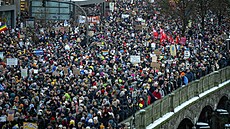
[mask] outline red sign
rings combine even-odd
[[[185,45],[186,41],[186,37],[181,37],[180,43],[181,45]]]
[[[100,17],[98,16],[88,16],[88,22],[91,23],[95,24],[100,23]]]

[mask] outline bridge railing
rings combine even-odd
[[[152,123],[164,115],[169,112],[174,111],[174,108],[178,106],[192,98],[198,96],[202,93],[216,86],[221,83],[226,81],[230,79],[230,66],[224,68],[217,71],[211,73],[197,80],[190,83],[186,86],[181,87],[174,91],[169,95],[164,97],[163,99],[155,101],[154,103],[145,108],[145,112],[138,111],[135,115],[135,127],[136,129],[140,129],[144,128]],[[130,125],[134,124],[133,121],[133,117],[131,117],[121,122],[122,123],[127,123],[127,121]]]

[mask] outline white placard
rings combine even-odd
[[[65,46],[65,50],[70,50],[70,47],[67,43]]]
[[[152,56],[152,62],[157,62],[157,56]]]
[[[79,15],[79,23],[85,23],[86,21],[86,17],[84,16]]]
[[[4,52],[0,52],[0,58],[3,59],[4,58],[3,53]]]
[[[37,74],[38,72],[38,70],[36,69],[34,69],[34,73]]]
[[[113,13],[114,9],[114,2],[110,2],[109,4],[109,8]]]
[[[16,66],[18,63],[18,59],[16,58],[7,58],[7,65],[11,65],[9,66],[14,65]]]
[[[140,56],[136,56],[132,55],[130,57],[130,62],[133,63],[140,63]]]
[[[137,18],[137,21],[141,21],[141,23],[143,19],[141,18]]]
[[[28,76],[28,72],[27,74],[28,69],[21,69],[21,76],[24,78]]]
[[[124,18],[128,18],[130,16],[127,14],[122,14],[121,17]]]
[[[185,52],[184,50],[184,59],[188,59],[189,58],[191,54],[190,55],[190,51],[186,50]]]
[[[151,43],[151,46],[154,50],[156,48],[156,44],[155,43]]]
[[[4,117],[0,117],[0,122],[6,122],[6,117],[2,116]]]

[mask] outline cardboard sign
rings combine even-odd
[[[154,50],[154,54],[159,55],[161,54],[161,51],[157,50]]]
[[[152,69],[153,68],[160,69],[160,65],[161,66],[159,63],[153,62],[151,64]]]
[[[7,65],[11,66],[12,65],[16,66],[17,64],[18,66],[18,59],[16,58],[7,58]]]
[[[59,76],[59,73],[56,71],[55,70],[52,74],[52,76]]]
[[[15,111],[13,110],[9,110],[7,118],[7,121],[14,121],[14,115]]]
[[[137,30],[142,30],[142,25],[136,25],[135,28]]]
[[[38,129],[38,125],[35,123],[27,122],[23,122],[23,129]]]
[[[152,62],[157,62],[157,56],[152,56]]]
[[[136,56],[132,55],[130,57],[130,62],[133,63],[140,63],[141,59],[140,61],[140,56]]]
[[[66,66],[64,69],[63,67],[64,75],[68,75],[68,68]]]
[[[94,34],[94,31],[89,31],[88,34],[91,38]]]
[[[74,66],[73,70],[72,70],[74,75],[80,75],[80,70],[75,67]]]

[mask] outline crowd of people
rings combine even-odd
[[[100,23],[94,24],[90,24],[89,30],[94,33],[90,36],[86,35],[86,28],[84,24],[79,24],[75,26],[70,25],[68,31],[61,31],[55,28],[63,26],[64,22],[56,22],[46,26],[41,26],[37,22],[34,30],[25,30],[19,25],[0,34],[0,52],[4,52],[3,57],[0,61],[0,118],[7,118],[6,122],[0,122],[1,128],[21,128],[24,122],[33,122],[37,123],[39,129],[99,129],[110,128],[108,129],[125,128],[118,124],[133,114],[140,109],[144,108],[167,95],[178,88],[187,85],[192,81],[200,78],[212,72],[227,66],[230,64],[230,55],[225,43],[225,39],[223,35],[228,35],[230,29],[226,22],[221,25],[217,25],[214,17],[207,17],[204,30],[202,30],[199,22],[192,22],[190,27],[188,26],[183,36],[181,28],[181,20],[168,18],[156,12],[149,13],[149,9],[157,4],[155,3],[150,3],[144,0],[132,1],[122,1],[118,0],[115,4],[114,10],[106,17],[100,19]],[[18,64],[13,66],[7,65],[7,58],[18,58]],[[132,62],[130,58],[132,55],[139,56],[140,60],[136,62]],[[9,121],[8,115],[13,109],[14,113],[13,121]],[[171,45],[175,45],[176,54],[171,53]],[[154,65],[152,65],[152,57],[158,57]],[[183,37],[187,38],[185,42],[179,41]],[[26,69],[26,73],[22,73],[22,69]],[[166,34],[167,38],[162,39]]]

